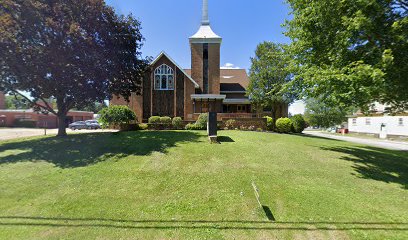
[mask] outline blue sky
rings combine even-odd
[[[237,0],[209,0],[209,15],[213,31],[223,38],[221,50],[221,65],[227,64],[246,69],[250,68],[250,57],[254,55],[255,48],[260,42],[269,41],[280,43],[287,43],[291,40],[284,36],[284,28],[280,26],[289,18],[290,9],[284,1],[254,0],[249,1]],[[190,68],[191,64],[188,38],[194,34],[199,28],[201,17],[202,0],[105,0],[108,4],[114,7],[118,13],[125,14],[131,13],[142,22],[142,33],[146,40],[142,49],[143,55],[155,57],[162,51],[167,52],[182,68]],[[291,112],[298,112],[297,110],[292,107]]]

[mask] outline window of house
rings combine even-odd
[[[371,125],[371,119],[370,118],[366,118],[366,125]]]
[[[237,111],[241,113],[244,112],[246,112],[246,106],[244,105],[238,105],[237,107]]]
[[[399,124],[397,125],[402,126],[404,126],[404,120],[403,122],[404,119],[403,118],[399,118],[398,122]]]
[[[353,125],[357,125],[357,119],[355,117],[353,120],[352,118],[352,123]]]
[[[155,78],[154,86],[155,90],[173,90],[174,88],[174,73],[173,69],[165,64],[163,64],[157,68],[156,69],[154,73],[154,80]]]

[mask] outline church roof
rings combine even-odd
[[[220,69],[220,86],[222,90],[222,88],[226,89],[220,91],[245,91],[249,84],[249,78],[245,69]],[[187,74],[191,76],[191,69],[184,69],[184,70]],[[229,89],[231,90],[226,90]]]

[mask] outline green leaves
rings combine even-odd
[[[136,115],[129,107],[125,106],[112,106],[103,109],[99,112],[100,116],[99,121],[102,125],[103,127],[107,127],[113,125],[117,125],[126,123],[130,123],[132,121],[137,121],[137,119]]]
[[[350,105],[366,109],[373,102],[378,101],[384,103],[388,103],[401,108],[408,100],[407,82],[408,70],[407,66],[408,56],[408,22],[406,16],[406,8],[394,8],[402,1],[352,0],[333,1],[329,0],[287,0],[293,10],[293,20],[287,21],[285,25],[287,29],[286,35],[290,37],[293,41],[288,48],[291,58],[291,65],[296,71],[295,80],[292,84],[295,89],[305,97],[320,98],[330,104],[334,103],[345,106]]]
[[[294,97],[287,91],[286,84],[291,81],[291,74],[289,70],[289,63],[288,56],[285,52],[284,45],[277,44],[270,42],[263,42],[256,47],[255,57],[251,58],[252,65],[250,71],[250,83],[248,89],[248,94],[253,102],[261,105],[270,107],[274,104],[279,103],[289,103],[293,101]]]

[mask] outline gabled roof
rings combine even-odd
[[[152,66],[153,65],[162,57],[164,56],[168,58],[176,67],[182,71],[184,75],[186,75],[193,84],[194,84],[195,88],[199,88],[199,86],[192,78],[190,74],[186,73],[186,71],[177,64],[166,52],[162,51],[153,61],[150,65]]]

